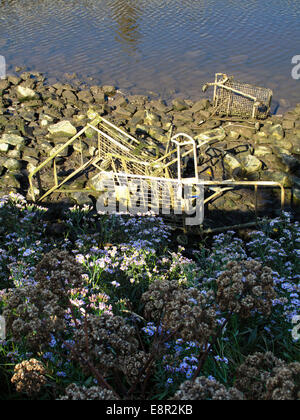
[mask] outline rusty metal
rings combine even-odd
[[[213,86],[214,88],[213,100],[214,114],[218,114],[225,115],[229,117],[234,117],[260,119],[265,119],[269,114],[273,92],[269,89],[255,86],[237,81],[234,80],[233,76],[230,77],[223,73],[215,73],[215,82],[211,83],[207,83],[202,87],[204,92],[209,86]]]

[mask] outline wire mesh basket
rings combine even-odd
[[[267,88],[258,87],[237,81],[235,81],[233,77],[229,77],[225,74],[221,73],[216,73],[214,83],[208,83],[203,86],[203,91],[205,91],[209,85],[214,87],[213,105],[215,109],[215,114],[224,114],[229,117],[253,118],[260,119],[264,119],[269,115],[273,91]]]

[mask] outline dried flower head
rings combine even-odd
[[[272,307],[272,302],[276,296],[272,274],[272,270],[268,267],[264,267],[258,262],[254,260],[246,260],[244,261],[235,261],[228,263],[226,269],[217,279],[217,301],[220,306],[221,310],[240,314],[241,317],[246,318],[251,316],[252,311],[256,311],[266,316],[270,315]]]
[[[58,400],[119,400],[116,396],[112,391],[98,386],[94,386],[87,388],[84,386],[79,386],[73,383],[68,386],[65,391],[65,395],[59,398]]]
[[[126,324],[125,320],[121,317],[104,313],[100,316],[94,315],[86,318],[82,325],[74,334],[74,346],[72,350],[72,357],[80,362],[83,368],[88,371],[87,362],[91,363],[95,367],[103,374],[109,369],[113,368],[121,370],[121,362],[126,355],[136,353],[138,346],[138,341],[135,337],[135,332],[134,328]]]
[[[245,359],[244,363],[239,366],[236,373],[236,380],[234,385],[250,400],[262,400],[266,399],[266,383],[275,373],[275,369],[284,367],[285,363],[281,360],[274,356],[272,352],[260,353],[258,352],[250,355]]]
[[[175,394],[172,400],[244,400],[244,396],[240,391],[235,388],[226,389],[226,387],[220,383],[202,376],[203,377],[197,377],[194,381],[188,380],[182,383],[179,389]]]
[[[294,362],[289,364],[285,364],[284,366],[276,367],[273,369],[272,376],[267,380],[266,385],[266,393],[265,400],[300,400],[300,362]]]
[[[36,272],[35,281],[37,282],[37,286],[42,289],[46,289],[57,295],[61,299],[65,300],[67,296],[66,291],[73,288],[80,288],[83,282],[82,279],[83,270],[81,265],[76,260],[73,255],[70,254],[66,251],[62,251],[55,249],[45,255],[36,268]]]
[[[195,340],[201,343],[207,342],[210,336],[216,332],[217,326],[216,315],[213,303],[213,292],[201,293],[197,288],[188,288],[183,284],[175,280],[156,280],[150,286],[148,291],[143,294],[142,301],[145,302],[145,317],[160,322],[163,329],[174,333],[174,337],[179,337],[185,340]]]
[[[120,363],[121,363],[120,367],[122,371],[127,378],[130,383],[132,383],[137,380],[141,370],[143,369],[149,359],[150,355],[143,351],[138,351],[134,353],[126,355],[124,358],[120,358]],[[140,380],[143,381],[144,380],[149,369],[145,369],[147,370],[141,375]]]
[[[28,395],[33,395],[39,393],[41,388],[46,382],[46,378],[45,376],[46,372],[44,367],[41,362],[35,359],[30,359],[16,365],[14,369],[14,374],[11,381],[16,386],[16,390],[21,393],[25,393]]]
[[[52,334],[65,330],[64,308],[61,305],[57,296],[50,291],[30,285],[10,290],[4,297],[4,307],[3,314],[6,320],[7,330],[11,333],[13,341],[20,342],[25,340],[29,349],[38,351],[44,345],[48,344]]]

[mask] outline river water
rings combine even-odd
[[[242,81],[274,89],[273,112],[280,113],[300,102],[300,81],[292,78],[292,57],[300,54],[300,0],[249,0],[245,1],[229,0],[67,0],[0,0],[0,54],[6,58],[8,72],[13,73],[15,66],[24,66],[28,70],[45,72],[51,81],[64,79],[64,73],[76,72],[79,78],[92,77],[91,83],[114,84],[125,93],[146,93],[153,92],[168,100],[179,96],[195,100],[203,95],[201,89],[204,82],[213,81],[215,72],[224,72]]]

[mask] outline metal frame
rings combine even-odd
[[[77,175],[83,172],[92,166],[98,170],[98,174],[109,175],[113,174],[116,197],[118,193],[117,188],[121,184],[119,180],[134,179],[145,180],[149,183],[156,182],[160,185],[166,184],[171,192],[173,184],[194,186],[199,183],[213,194],[204,199],[204,206],[227,191],[243,187],[254,187],[255,193],[255,211],[257,215],[257,192],[259,187],[281,188],[281,210],[285,206],[285,189],[280,183],[269,181],[237,181],[233,180],[215,181],[199,181],[197,159],[202,147],[216,140],[207,140],[197,145],[192,137],[184,133],[179,133],[171,137],[172,131],[169,135],[168,150],[163,156],[156,158],[146,150],[141,151],[139,158],[134,154],[139,141],[107,120],[99,116],[90,123],[48,157],[45,161],[29,174],[30,191],[33,201],[41,201],[53,193],[67,193],[78,192],[95,193],[97,190],[87,189],[74,189],[62,188],[65,184]],[[80,139],[80,166],[59,182],[57,172],[56,159],[62,151]],[[47,164],[53,164],[53,176],[54,184],[41,197],[37,198],[34,190],[33,179]],[[97,135],[98,149],[96,155],[84,162],[82,150],[82,136],[90,129]],[[182,178],[182,158],[191,155],[194,160],[194,178]],[[171,203],[174,210],[178,204],[174,196]],[[158,200],[159,206],[163,204],[164,196],[160,196]]]
[[[250,118],[265,119],[269,114],[273,92],[269,89],[255,86],[235,81],[233,77],[230,77],[223,73],[215,73],[215,82],[205,84],[202,88],[204,92],[209,86],[213,86],[214,88],[213,98],[214,114],[224,113],[228,116],[237,116],[243,118]]]

